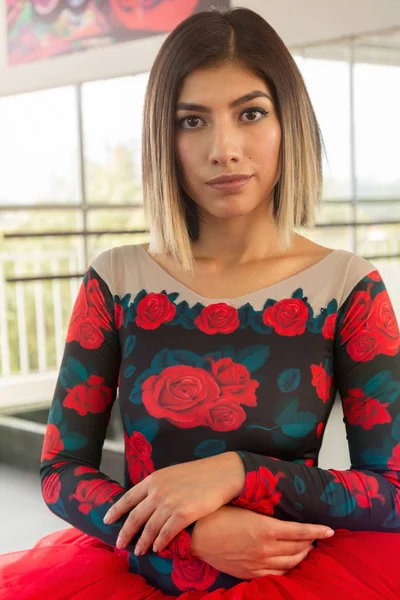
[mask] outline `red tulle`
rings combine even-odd
[[[355,600],[398,600],[400,596],[400,535],[395,533],[352,532],[339,529],[333,538],[319,543],[302,563],[283,577],[269,576],[241,583],[229,590],[220,589],[212,592],[189,591],[178,596],[180,600],[334,600],[339,598]],[[73,528],[47,535],[31,549],[0,556],[0,600],[166,600],[175,596],[166,595],[147,584],[141,576],[128,572],[127,553],[119,552],[97,539],[89,536]]]

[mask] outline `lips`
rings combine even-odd
[[[243,181],[250,179],[251,175],[239,174],[233,174],[231,175],[223,175],[213,179],[207,182],[209,185],[222,184],[238,182]]]

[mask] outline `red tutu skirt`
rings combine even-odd
[[[242,582],[229,590],[218,589],[212,592],[196,591],[185,592],[179,596],[180,600],[335,600],[400,600],[400,535],[393,533],[353,532],[338,530],[333,538],[319,542],[302,563],[282,577],[270,576]],[[171,598],[147,584],[143,577],[129,572],[126,552],[121,552],[97,539],[89,536],[73,528],[47,535],[31,549],[0,556],[0,600],[163,600]]]

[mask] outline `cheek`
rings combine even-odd
[[[175,141],[175,146],[177,157],[179,161],[182,173],[186,179],[190,177],[193,172],[193,170],[198,162],[198,157],[199,151],[188,138],[190,136],[185,136],[180,137],[178,136]]]

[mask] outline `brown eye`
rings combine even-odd
[[[245,122],[256,122],[261,120],[267,116],[268,112],[263,109],[259,108],[251,108],[246,110],[241,113],[241,116],[246,115],[247,115],[251,118],[245,120]],[[261,116],[258,119],[257,116]]]
[[[179,126],[183,129],[196,129],[198,123],[202,120],[198,117],[196,116],[188,116],[184,118],[179,120]],[[188,126],[183,125],[185,124],[186,122]]]

